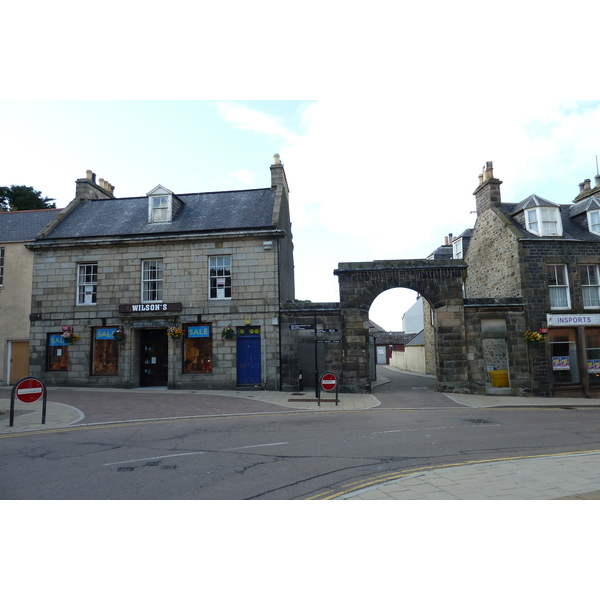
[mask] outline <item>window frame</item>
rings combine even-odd
[[[231,300],[232,296],[232,259],[231,255],[216,255],[208,257],[208,279],[209,277],[208,294],[209,300],[213,301],[220,300]],[[221,289],[219,283],[220,278],[225,280]],[[219,265],[219,260],[223,260],[223,264]],[[213,275],[212,270],[218,271]],[[213,260],[217,262],[213,267]],[[225,265],[225,261],[228,261],[228,265]],[[223,294],[218,294],[221,290]]]
[[[560,210],[558,207],[544,206],[530,208],[525,210],[525,224],[527,231],[532,233],[541,237],[559,237],[563,235],[562,222],[560,215]],[[554,224],[553,232],[549,232],[549,223]],[[554,219],[549,219],[550,212],[554,215]],[[530,218],[534,215],[535,219]]]
[[[162,258],[157,258],[153,259],[143,259],[141,265],[141,303],[156,302],[163,302],[164,282],[164,266]],[[160,269],[155,269],[155,271],[160,272],[160,277],[146,278],[146,273],[151,273],[151,269],[147,269],[146,266],[150,263],[160,263]],[[155,284],[154,289],[151,289],[153,283]]]
[[[98,262],[83,262],[81,263],[77,263],[77,279],[76,302],[76,306],[95,306],[97,302],[98,272]],[[82,272],[82,268],[85,269],[88,267],[95,267],[91,274],[84,272],[84,281],[81,280]],[[91,302],[85,301],[88,292],[86,288],[92,287],[93,291],[91,292],[92,300]],[[90,274],[93,280],[89,281],[85,281],[85,280]],[[83,301],[80,300],[81,296],[83,296]]]
[[[3,285],[4,272],[5,258],[5,249],[4,247],[0,247],[0,287],[4,286]]]
[[[600,269],[598,264],[583,264],[579,266],[579,273],[582,292],[582,300],[584,309],[596,309],[600,308]],[[596,293],[597,303],[586,305],[586,295],[584,292],[584,288],[596,288]],[[595,272],[596,284],[590,283],[590,268],[592,268]],[[585,282],[587,278],[587,283]]]
[[[587,211],[587,215],[588,229],[592,234],[600,236],[600,209],[593,210]],[[597,222],[593,223],[593,217],[597,218]],[[597,230],[594,230],[594,227],[597,227]]]
[[[459,238],[453,241],[453,259],[462,259],[463,257],[463,247],[462,238]],[[456,249],[459,248],[459,250]]]
[[[149,196],[148,201],[148,223],[170,223],[172,219],[172,197],[167,194],[158,194],[160,195]],[[165,206],[157,206],[155,202],[164,200]],[[165,218],[158,218],[158,215],[163,215],[164,214]]]
[[[551,310],[569,310],[571,307],[571,299],[568,268],[566,264],[554,264],[546,264],[546,276],[548,288],[548,293],[549,305]],[[566,289],[566,305],[552,305],[552,296],[551,289]],[[563,275],[565,283],[559,283],[551,284],[550,270],[553,266],[555,276],[554,281],[559,281],[558,273],[559,273],[558,267],[560,267]]]

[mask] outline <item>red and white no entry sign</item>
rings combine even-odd
[[[329,372],[322,375],[321,380],[321,386],[324,391],[331,391],[335,389],[337,385],[337,378],[335,374]]]
[[[18,383],[15,390],[16,396],[19,400],[28,403],[34,402],[42,398],[44,391],[44,384],[39,380],[35,378],[25,378]]]

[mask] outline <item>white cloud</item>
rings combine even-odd
[[[279,120],[275,117],[259,111],[251,109],[240,103],[234,102],[218,102],[217,107],[221,116],[227,121],[234,124],[236,128],[250,130],[292,141],[296,138],[295,134],[284,127]]]
[[[230,176],[247,186],[251,186],[253,184],[254,178],[253,174],[249,171],[245,169],[241,169],[235,172],[231,173],[230,172]]]

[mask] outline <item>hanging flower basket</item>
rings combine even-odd
[[[113,337],[115,341],[120,342],[124,341],[126,338],[126,334],[123,330],[119,329],[113,333]]]
[[[533,344],[542,344],[546,341],[544,337],[540,332],[530,331],[529,330],[525,332],[525,338],[528,343]]]
[[[79,340],[80,340],[80,336],[79,336],[75,334],[71,331],[65,331],[62,335],[63,340],[68,344],[71,344]]]
[[[227,327],[223,329],[222,334],[222,340],[229,340],[234,338],[235,333],[232,327]]]
[[[177,339],[183,336],[183,330],[179,328],[175,327],[171,327],[167,329],[167,335],[173,339]]]

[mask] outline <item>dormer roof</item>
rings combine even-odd
[[[595,195],[588,198],[570,206],[569,216],[573,217],[587,211],[600,209],[600,196]]]
[[[149,192],[145,195],[148,196],[169,195],[174,195],[174,193],[163,186],[159,184]]]
[[[528,197],[517,204],[513,209],[512,214],[515,214],[524,210],[539,207],[548,207],[559,208],[559,205],[533,194]]]

